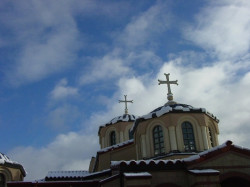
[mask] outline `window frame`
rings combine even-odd
[[[153,151],[155,156],[160,155],[164,153],[165,153],[165,146],[163,129],[160,125],[156,125],[153,129],[152,131],[153,145]]]
[[[109,136],[110,140],[110,146],[112,146],[116,144],[116,135],[115,131],[111,131],[110,134],[110,138]]]
[[[197,151],[195,139],[195,135],[194,130],[192,123],[191,123],[188,121],[184,121],[181,125],[182,133],[184,148],[185,152],[193,152]]]

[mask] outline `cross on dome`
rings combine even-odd
[[[178,80],[172,81],[169,80],[169,77],[170,73],[166,74],[165,72],[164,74],[166,77],[166,81],[163,81],[158,79],[158,85],[163,84],[167,84],[168,90],[167,98],[169,101],[169,102],[173,101],[173,94],[172,94],[170,85],[173,84],[179,85],[178,84]]]
[[[127,103],[130,103],[128,102],[133,103],[133,100],[127,100],[127,95],[124,95],[125,99],[126,100],[119,100],[119,103],[124,102],[125,104],[125,114],[129,114],[128,113]]]

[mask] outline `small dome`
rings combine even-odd
[[[2,153],[0,153],[0,164],[9,163],[14,163],[14,162],[10,160],[10,158],[6,155]]]
[[[124,114],[124,115],[113,118],[110,122],[106,123],[105,126],[111,125],[116,123],[119,122],[134,122],[136,120],[137,116],[130,114]]]

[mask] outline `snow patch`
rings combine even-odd
[[[131,143],[134,142],[134,139],[133,139],[126,141],[115,145],[104,148],[98,151],[98,153],[102,153],[115,149],[123,146]]]
[[[89,174],[89,172],[84,170],[80,170],[82,171],[49,171],[46,177],[50,178],[54,178],[69,177],[81,177],[85,176]]]
[[[210,173],[214,173],[218,174],[221,173],[217,170],[211,169],[202,169],[200,170],[197,169],[193,170],[188,170],[192,173],[199,174],[205,173],[203,174],[207,173],[205,174]]]
[[[140,172],[136,173],[124,173],[124,176],[127,177],[151,177],[152,175],[150,173],[146,172]]]

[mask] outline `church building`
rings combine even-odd
[[[26,172],[22,165],[16,162],[11,160],[8,156],[2,153],[0,153],[0,187],[5,187],[7,186],[7,182],[12,181],[22,181],[25,176],[26,176]]]
[[[100,149],[91,160],[88,172],[67,172],[49,173],[43,181],[39,181],[26,183],[9,183],[9,186],[43,186],[47,185],[52,186],[111,186],[134,187],[138,186],[149,187],[201,187],[206,186],[213,187],[238,186],[245,187],[250,186],[250,149],[245,148],[235,145],[230,140],[220,145],[218,141],[219,129],[217,117],[203,108],[195,107],[174,101],[171,89],[171,85],[179,85],[177,80],[170,80],[170,74],[164,74],[167,80],[158,80],[158,85],[166,84],[168,93],[167,96],[168,101],[163,105],[142,116],[137,116],[128,113],[127,103],[133,103],[133,100],[128,100],[126,94],[124,100],[118,101],[125,104],[125,113],[113,119],[100,127],[98,132]]]
[[[167,96],[168,102],[164,105],[143,116],[135,117],[134,115],[128,114],[127,103],[133,101],[128,101],[125,94],[125,100],[120,102],[125,102],[125,114],[112,119],[110,122],[99,128],[99,137],[101,150],[97,151],[97,157],[92,159],[90,166],[90,172],[95,172],[110,168],[110,162],[116,160],[137,160],[160,159],[178,159],[188,157],[199,152],[205,151],[211,148],[219,145],[218,140],[218,136],[219,132],[218,125],[219,120],[215,116],[208,112],[203,108],[196,108],[190,105],[178,103],[173,100],[170,84],[178,84],[177,81],[169,81],[169,74],[165,74],[166,80],[164,81],[158,80],[159,84],[167,84],[168,92]]]

